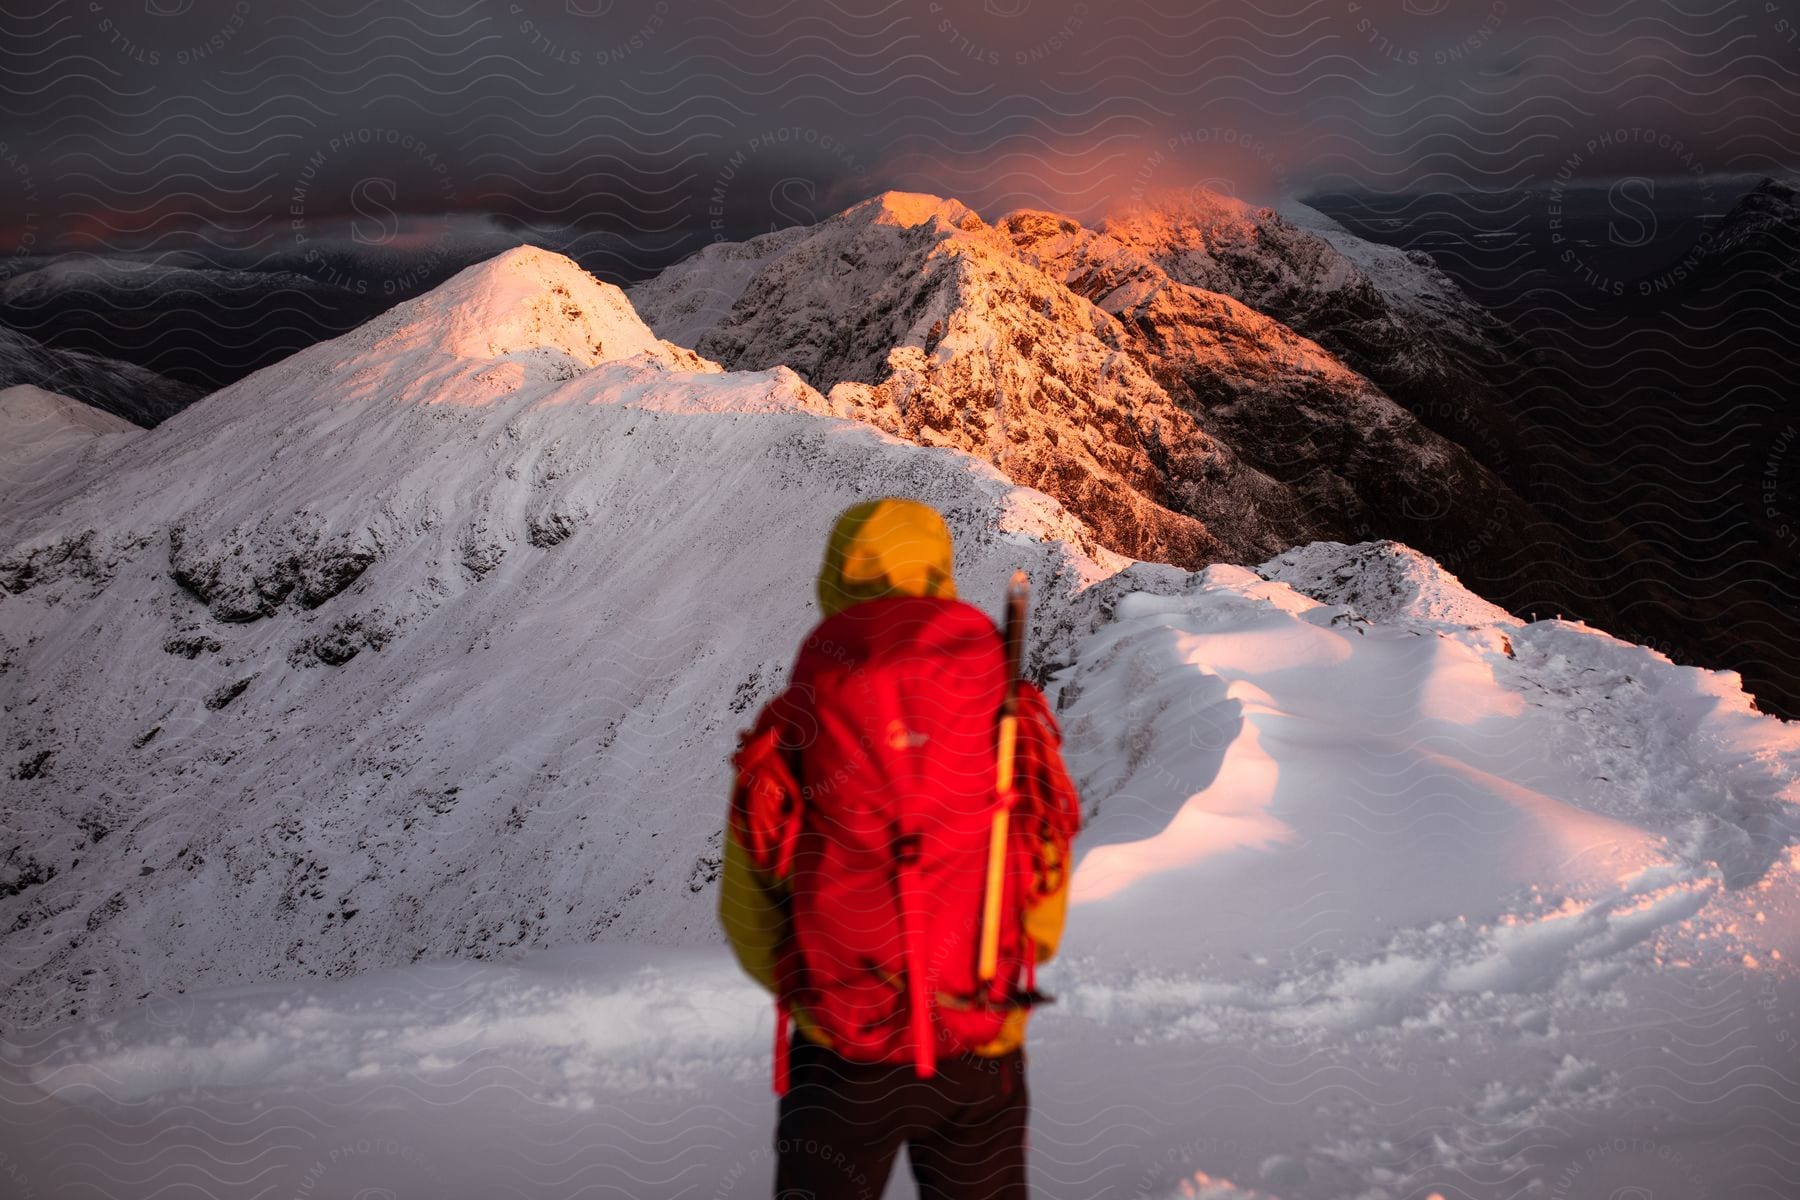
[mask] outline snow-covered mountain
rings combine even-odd
[[[86,403],[29,385],[0,388],[0,508],[8,509],[31,498],[40,503],[60,478],[71,472],[86,453],[115,446],[139,431],[139,426]]]
[[[1725,215],[1708,247],[1703,273],[1714,284],[1725,284],[1732,280],[1758,282],[1758,277],[1786,280],[1796,248],[1800,246],[1800,176],[1765,178],[1743,195]]]
[[[594,270],[636,278],[672,260],[689,244],[676,235],[600,230],[586,224],[529,223],[497,214],[394,211],[381,220],[305,216],[277,231],[159,228],[150,245],[97,244],[50,254],[24,254],[0,258],[0,325],[49,345],[123,362],[183,380],[185,389],[148,414],[123,413],[141,425],[154,423],[196,399],[320,340],[335,337],[440,284],[466,267],[526,244],[552,249]]]
[[[954,200],[890,191],[804,230],[782,230],[737,246],[713,246],[630,290],[633,301],[654,328],[735,369],[788,365],[861,418],[909,439],[968,450],[1059,499],[1119,552],[1192,566],[1220,559],[1253,563],[1293,543],[1319,537],[1397,535],[1439,552],[1510,558],[1542,520],[1503,482],[1330,352],[1269,313],[1342,333],[1325,317],[1382,300],[1370,277],[1322,239],[1268,215],[1265,227],[1286,234],[1262,259],[1263,277],[1249,271],[1256,247],[1222,242],[1216,226],[1161,210],[1093,231],[1052,213],[1018,212],[991,227]],[[1389,374],[1414,378],[1431,340],[1415,332],[1404,353],[1395,349],[1400,330],[1455,292],[1446,280],[1413,263],[1411,309],[1379,308]],[[1478,315],[1465,300],[1455,319]]]
[[[823,395],[788,365],[738,372],[653,334],[623,295],[555,254],[521,248],[206,398],[147,432],[90,427],[43,396],[4,397],[5,433],[47,421],[43,476],[15,478],[0,512],[0,1032],[1,1167],[42,1195],[94,1186],[147,1196],[203,1174],[212,1194],[564,1195],[590,1187],[658,1197],[767,1194],[769,1009],[717,942],[714,883],[732,737],[777,688],[815,611],[811,585],[830,521],[850,502],[890,492],[924,497],[947,514],[957,541],[959,591],[993,611],[1015,565],[1034,577],[1033,671],[1050,688],[1088,813],[1064,953],[1043,978],[1060,1001],[1034,1020],[1034,1168],[1043,1195],[1405,1200],[1428,1195],[1610,1195],[1674,1177],[1779,1196],[1793,1118],[1787,1032],[1800,1008],[1800,729],[1756,712],[1734,674],[1691,668],[1577,623],[1516,621],[1417,550],[1389,541],[1315,542],[1200,571],[1124,558],[1075,514],[966,449],[910,441],[861,420],[884,383],[850,379]],[[1051,309],[1050,331],[1119,321],[1014,255],[954,248],[939,207],[898,234],[894,271],[930,242],[947,298],[1012,286]],[[819,321],[804,366],[851,370],[862,344]],[[1042,411],[1032,436],[1084,439]],[[978,331],[946,308],[944,340]]]
[[[1271,552],[1307,531],[1280,483],[1249,467],[1171,400],[1124,350],[1114,321],[1013,256],[1003,240],[960,202],[888,192],[811,228],[804,237],[770,234],[736,256],[715,249],[667,270],[630,293],[654,328],[666,310],[691,330],[694,313],[715,308],[720,285],[746,273],[715,271],[714,261],[762,260],[722,322],[696,340],[701,352],[739,370],[787,364],[858,417],[909,440],[973,451],[999,466],[1013,479],[1058,497],[1114,548],[1136,556],[1193,565],[1219,556]]]
[[[23,333],[0,325],[0,388],[24,386],[73,397],[96,408],[139,425],[152,425],[186,406],[204,394],[201,388],[174,380],[137,365],[94,354],[50,347]]]
[[[1496,345],[1506,337],[1498,321],[1473,301],[1422,252],[1407,252],[1361,239],[1318,211],[1294,201],[1279,211],[1201,189],[1152,194],[1101,222],[1095,232],[1149,258],[1180,283],[1230,296],[1316,341],[1406,405],[1428,408],[1453,398],[1467,402],[1466,389],[1491,387]]]
[[[520,243],[521,236],[482,226],[373,243],[355,241],[333,229],[311,228],[298,240],[288,231],[271,244],[246,248],[204,240],[199,246],[19,256],[0,264],[0,382],[32,382],[88,401],[149,426],[213,390],[320,340],[341,334],[468,266]],[[84,391],[54,379],[5,374],[5,363],[18,355],[12,340],[26,337],[82,359],[104,358],[107,372],[87,371],[78,376]],[[107,389],[108,371],[118,379]]]
[[[716,849],[718,791],[726,726],[772,692],[812,615],[812,580],[829,521],[855,499],[894,491],[932,496],[956,526],[971,595],[996,594],[1015,560],[1028,562],[1048,598],[1125,565],[1057,507],[964,455],[910,445],[840,417],[790,369],[736,375],[653,336],[619,293],[551,253],[519,249],[489,261],[351,333],[263,370],[63,476],[61,487],[16,495],[0,519],[0,674],[11,842],[2,853],[9,1017],[99,1011],[147,992],[215,980],[345,973],[374,965],[634,933],[710,939],[707,881]]]

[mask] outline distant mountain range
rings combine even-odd
[[[75,350],[53,349],[20,332],[0,326],[0,388],[26,386],[73,398],[138,425],[152,425],[182,410],[205,394],[204,388],[173,380],[135,364]]]
[[[1718,379],[1783,378],[1782,330],[1793,328],[1794,190],[1771,179],[1740,199],[1683,287],[1718,338],[1644,316],[1619,334],[1577,335],[1578,324],[1490,314],[1426,255],[1380,244],[1297,202],[1273,211],[1198,189],[1148,198],[1089,229],[1056,212],[1014,211],[992,224],[952,199],[888,192],[815,224],[707,247],[629,288],[633,303],[660,335],[737,370],[789,366],[843,413],[915,442],[966,450],[1064,502],[1114,551],[1170,563],[1253,562],[1307,539],[1399,537],[1453,568],[1480,593],[1520,614],[1565,612],[1622,630],[1690,660],[1740,666],[1775,709],[1800,712],[1800,694],[1781,664],[1800,655],[1780,565],[1800,467],[1779,454],[1779,420],[1735,421],[1712,400]],[[219,384],[377,315],[390,300],[341,285],[345,277],[403,277],[414,292],[524,234],[491,230],[436,255],[428,272],[394,251],[359,264],[352,249],[337,247],[328,272],[290,255],[209,265],[199,257],[14,261],[0,290],[0,323],[26,330],[0,345],[0,383],[32,383],[148,425]],[[1743,468],[1773,476],[1754,524],[1712,473],[1681,470],[1680,455],[1722,437]],[[83,357],[95,348],[168,367],[164,377]],[[1679,385],[1683,418],[1671,423],[1668,397],[1639,394],[1660,378]],[[1604,347],[1607,338],[1638,338],[1640,357]],[[1662,456],[1678,459],[1672,471],[1633,472]]]
[[[965,449],[1064,502],[1120,553],[1195,566],[1213,560],[1251,561],[1310,538],[1392,534],[1468,567],[1521,556],[1544,522],[1470,452],[1439,435],[1373,381],[1380,374],[1415,397],[1468,374],[1470,357],[1490,347],[1490,323],[1426,262],[1370,251],[1371,272],[1316,233],[1223,197],[1181,194],[1089,230],[1056,213],[1014,212],[992,227],[955,200],[888,192],[810,228],[778,231],[741,245],[715,245],[629,290],[634,304],[657,331],[737,370],[787,365],[856,415],[911,440]],[[1340,344],[1343,356],[1295,330],[1302,326]]]
[[[12,1046],[37,1045],[35,1026],[111,1014],[202,986],[301,979],[598,941],[712,944],[731,738],[785,681],[793,649],[816,618],[813,578],[829,523],[851,502],[894,492],[929,498],[953,527],[959,593],[991,610],[1015,567],[1032,577],[1029,673],[1054,687],[1096,819],[1086,886],[1118,890],[1149,871],[1174,889],[1155,912],[1196,910],[1257,939],[1221,895],[1309,931],[1300,909],[1343,886],[1394,900],[1397,871],[1434,905],[1393,909],[1474,993],[1514,942],[1468,945],[1449,916],[1511,903],[1553,868],[1601,889],[1631,935],[1593,950],[1612,954],[1647,935],[1638,889],[1674,889],[1685,917],[1728,881],[1763,879],[1800,833],[1791,811],[1793,732],[1752,709],[1733,673],[1693,670],[1569,621],[1520,622],[1473,595],[1415,547],[1313,540],[1247,567],[1134,561],[1113,544],[1241,552],[1327,526],[1333,493],[1378,522],[1434,485],[1484,486],[1494,506],[1520,502],[1333,355],[1235,300],[1173,281],[1143,253],[1043,214],[987,226],[953,201],[887,194],[786,242],[726,304],[691,267],[638,294],[647,309],[706,317],[701,347],[785,346],[827,393],[785,363],[738,371],[656,334],[625,295],[553,252],[520,247],[203,398],[148,431],[28,385],[0,391],[0,903],[0,991]],[[1207,857],[1238,840],[1287,844],[1282,872],[1253,881],[1206,871]],[[1394,953],[1359,933],[1296,996],[1337,991]],[[1589,852],[1611,846],[1663,865],[1634,877]],[[1293,463],[1312,424],[1330,455],[1311,476]],[[1535,954],[1517,986],[1559,977]],[[1267,512],[1215,493],[1250,487]]]

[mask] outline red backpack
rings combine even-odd
[[[738,773],[730,812],[732,830],[753,864],[787,892],[787,933],[776,955],[775,1090],[785,1093],[788,1019],[799,1007],[840,1055],[860,1062],[913,1062],[921,1078],[932,1075],[938,1054],[971,1049],[996,1039],[1008,1014],[1039,999],[1034,986],[1035,951],[1022,926],[1026,906],[1057,888],[1079,818],[1075,793],[1057,755],[1058,729],[1039,691],[1021,681],[1013,789],[1003,798],[996,779],[997,725],[1008,678],[1002,635],[980,610],[962,601],[932,597],[889,597],[856,603],[818,625],[801,647],[788,688],[767,704],[733,758]],[[1010,808],[999,909],[997,970],[984,983],[978,960],[994,816],[1003,803]]]

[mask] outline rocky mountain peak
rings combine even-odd
[[[1119,205],[1100,223],[1100,227],[1112,231],[1141,231],[1145,237],[1161,236],[1171,241],[1192,241],[1207,234],[1230,230],[1251,231],[1278,217],[1273,209],[1258,206],[1202,186],[1153,190]]]
[[[1455,445],[1433,434],[1346,359],[1277,315],[1299,313],[1336,334],[1346,313],[1368,318],[1393,354],[1427,357],[1431,331],[1411,328],[1375,283],[1327,241],[1262,210],[1211,193],[1159,198],[1095,230],[1054,211],[1019,210],[990,225],[952,199],[889,191],[814,225],[703,252],[631,292],[644,317],[665,337],[678,328],[698,351],[732,369],[793,368],[843,412],[909,440],[979,453],[1014,479],[1058,497],[1118,553],[1187,565],[1261,558],[1297,541],[1387,531],[1441,549],[1478,543],[1451,497],[1489,497],[1465,511],[1508,512],[1508,529],[1531,524],[1522,502]]]
[[[928,194],[889,190],[851,207],[834,219],[849,223],[859,222],[908,228],[929,225],[936,229],[953,228],[971,232],[984,228],[985,224],[975,212],[959,201]]]

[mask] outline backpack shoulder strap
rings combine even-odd
[[[790,875],[801,826],[803,797],[795,768],[788,711],[795,701],[786,691],[765,704],[752,728],[739,734],[739,745],[732,758],[735,773],[727,836],[741,846],[751,864],[771,879],[777,887],[785,887]],[[788,1041],[793,1011],[777,977],[774,982],[773,1089],[777,1095],[785,1095],[789,1082]]]
[[[739,746],[732,759],[736,772],[729,814],[732,832],[744,848],[752,864],[778,882],[788,879],[801,822],[802,793],[789,751],[783,745],[783,721],[777,698],[764,707],[752,729],[739,734]]]
[[[1030,830],[1053,850],[1057,866],[1066,868],[1071,840],[1081,829],[1080,795],[1063,762],[1061,752],[1061,730],[1042,693],[1034,685],[1020,683],[1017,743],[1017,784],[1020,794],[1015,817],[1023,820]],[[1041,881],[1040,894],[1049,889],[1041,884],[1054,885],[1055,879]]]
[[[927,982],[927,933],[920,912],[920,895],[925,886],[920,867],[923,838],[920,832],[897,830],[895,845],[895,883],[903,927],[907,989],[909,1030],[916,1077],[923,1079],[935,1075],[936,1050]]]

